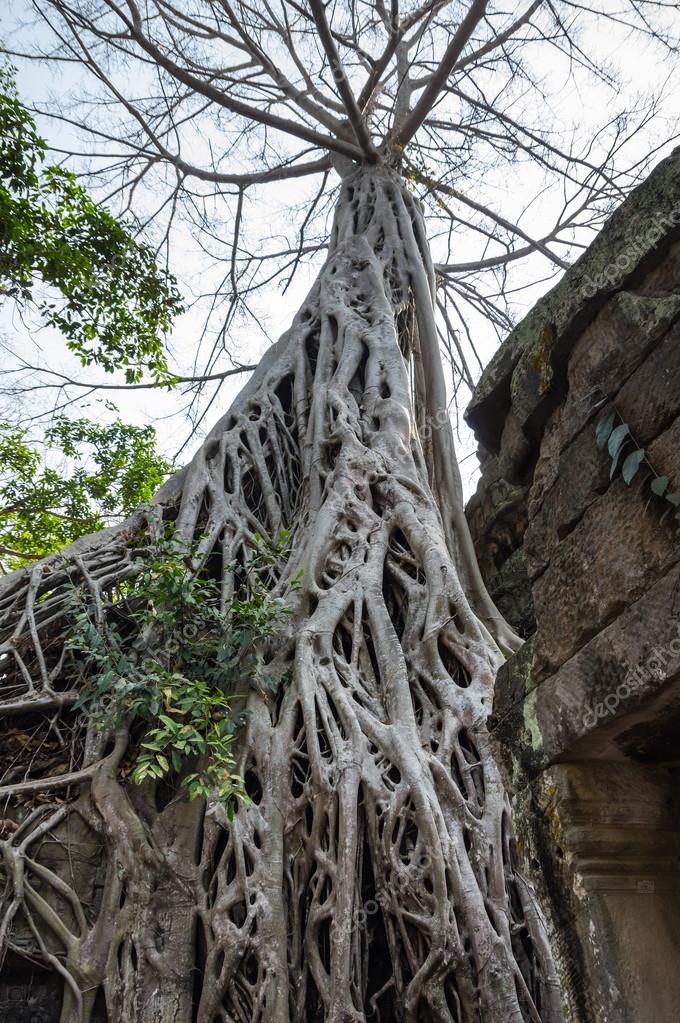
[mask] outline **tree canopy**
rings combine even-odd
[[[149,500],[164,481],[170,469],[168,462],[156,452],[156,432],[152,426],[138,427],[115,419],[112,423],[100,424],[81,418],[74,419],[60,414],[48,426],[39,445],[26,429],[0,422],[0,570],[7,571],[57,551],[80,536],[93,532],[131,512],[140,504]]]
[[[123,368],[128,382],[138,381],[146,370],[157,380],[169,380],[163,337],[183,305],[174,278],[160,267],[151,246],[139,242],[126,224],[117,219],[79,184],[74,173],[47,162],[47,144],[37,131],[35,121],[18,97],[10,67],[0,67],[0,296],[37,308],[45,324],[58,329],[83,365],[96,364],[108,372]]]

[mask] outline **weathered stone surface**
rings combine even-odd
[[[597,446],[594,423],[589,423],[566,449],[553,454],[554,484],[544,498],[540,508],[529,521],[524,541],[529,577],[533,579],[545,570],[559,543],[575,526],[591,503],[610,486],[610,458]],[[559,409],[558,415],[557,434],[563,417],[563,410]]]
[[[554,403],[551,398],[556,399],[561,375],[558,366],[560,348],[565,349],[568,343],[564,337],[560,338],[557,319],[547,320],[525,347],[513,372],[510,383],[511,411],[516,420],[516,428],[536,437],[540,436],[541,429]],[[508,461],[512,458],[512,452],[504,450],[503,435],[501,439],[500,457]],[[527,428],[531,420],[540,419],[540,426],[536,423],[532,432]],[[582,326],[587,322],[584,309],[580,314],[584,317]],[[596,309],[591,309],[588,316],[594,315]],[[541,415],[543,408],[548,411]]]
[[[511,616],[524,599],[525,576],[518,566],[527,559],[538,630],[498,674],[490,726],[504,766],[513,785],[519,850],[550,913],[552,936],[571,1023],[675,1023],[680,1001],[680,977],[674,967],[680,940],[680,812],[677,792],[680,739],[680,541],[671,516],[662,524],[663,499],[650,496],[644,468],[629,487],[619,477],[611,483],[609,453],[596,447],[595,427],[603,412],[614,405],[659,475],[670,477],[669,493],[680,489],[680,156],[678,149],[611,219],[597,241],[512,334],[484,376],[468,416],[480,439],[499,455],[485,464],[478,494],[470,505],[480,520],[481,555],[488,567],[487,581],[499,607]],[[514,490],[520,499],[491,515],[489,493]],[[518,481],[515,489],[498,476]]]
[[[531,445],[524,434],[516,416],[510,410],[505,422],[501,439],[501,451],[498,458],[499,470],[502,476],[511,483],[520,483],[531,458]]]
[[[652,442],[648,448],[649,459],[658,475],[667,475],[670,481],[669,491],[680,491],[680,417],[673,421],[670,427]]]
[[[526,554],[522,548],[517,548],[504,562],[499,571],[485,580],[488,592],[499,611],[505,619],[521,637],[526,638],[535,631],[535,620],[530,581],[528,576]]]
[[[565,447],[589,420],[598,415],[598,409],[606,398],[612,399],[650,351],[680,317],[680,280],[675,284],[679,291],[674,294],[649,297],[625,291],[615,295],[580,337],[570,357],[567,371],[569,390],[562,407],[561,443]]]
[[[484,469],[483,483],[470,500],[466,509],[466,513],[481,572],[486,582],[500,571],[506,559],[521,546],[525,527],[526,488],[509,484],[499,473],[497,458],[488,461]]]
[[[533,636],[520,649],[515,655],[503,664],[498,673],[494,696],[493,712],[489,722],[492,735],[498,745],[499,753],[509,777],[521,788],[525,782],[527,771],[526,759],[534,745],[539,752],[542,748],[542,740],[538,734],[532,742],[525,734],[524,705],[535,683],[532,678]]]
[[[634,716],[630,722],[622,721],[622,727],[613,740],[617,750],[627,758],[637,762],[653,764],[672,764],[677,762],[678,751],[680,747],[680,687],[676,686],[672,692],[661,693],[661,708],[656,707],[654,712],[642,717]],[[680,860],[677,867],[680,871]]]
[[[650,709],[652,702],[663,696],[664,702],[659,714],[666,714],[668,706],[680,697],[680,691],[671,684],[680,677],[680,568],[676,565],[638,600],[627,607],[616,620],[596,635],[549,678],[538,684],[533,671],[522,713],[525,728],[524,735],[515,739],[517,758],[521,756],[520,745],[524,744],[525,765],[532,774],[541,766],[568,755],[573,756],[588,749],[600,755],[618,755],[614,740],[618,733],[631,727],[634,720],[657,716]]]
[[[680,940],[680,876],[677,865],[680,848],[680,824],[677,795],[671,771],[639,764],[588,760],[554,765],[531,788],[531,799],[522,801],[520,826],[543,877],[539,886],[557,906],[557,918],[565,924],[557,938],[573,996],[589,1023],[659,1023],[675,1019],[680,987],[676,958]]]
[[[558,451],[552,437],[542,446],[541,471],[551,474],[552,486],[540,504],[534,493],[543,488],[542,477],[535,478],[529,497],[530,516],[524,540],[529,577],[534,580],[545,570],[559,544],[579,522],[588,507],[609,488],[611,460],[606,450],[598,449],[595,432],[598,416],[592,418],[565,449]],[[664,378],[669,387],[645,388],[645,379],[649,379],[649,371],[643,366],[639,372],[642,380],[636,385],[637,373],[632,379],[626,404],[623,400],[616,405],[624,412],[639,443],[647,444],[649,432],[654,428],[654,417],[649,413],[650,403],[658,410],[658,420],[667,419],[680,394],[673,384],[673,372]],[[670,476],[670,490],[680,489],[680,429],[677,418],[649,447],[648,455],[658,474]],[[628,550],[621,546],[623,538],[613,534],[609,547],[611,557],[628,557]],[[562,407],[556,411],[553,435],[561,436],[562,423],[568,419],[567,409]],[[649,498],[640,493],[639,476],[629,490],[641,504],[647,505]],[[650,511],[661,513],[655,501]],[[673,536],[667,533],[667,543],[673,543]],[[678,356],[680,352],[680,338],[676,341]],[[615,482],[614,487],[620,488],[620,482]]]
[[[652,582],[670,568],[680,557],[680,552],[670,520],[660,525],[658,512],[619,479],[600,497],[589,506],[576,527],[555,549],[549,565],[533,585],[533,597],[538,627],[536,641],[534,670],[539,680],[556,671],[592,636],[607,625],[629,604],[637,600]]]
[[[670,247],[664,258],[649,270],[640,281],[636,289],[636,293],[642,296],[659,296],[665,294],[671,295],[678,290],[678,283],[680,279],[680,240]],[[676,204],[676,215],[678,207]]]
[[[663,697],[658,713],[668,719],[669,707],[680,701],[680,567],[676,566],[614,621],[595,635],[581,650],[549,678],[539,682],[532,668],[536,639],[529,640],[522,649],[502,667],[498,675],[492,723],[493,735],[503,749],[507,767],[517,784],[536,775],[549,764],[565,756],[620,756],[619,736],[628,737],[633,724],[651,716],[658,732],[664,731],[657,716],[648,709]]]
[[[526,559],[522,549],[522,541],[526,523],[526,487],[513,486],[500,475],[497,458],[487,459],[484,469],[484,483],[469,502],[466,513],[482,576],[492,600],[505,619],[521,637],[527,637],[535,628],[530,582],[526,570]]]
[[[549,493],[556,481],[561,447],[560,420],[560,411],[559,406],[551,415],[546,423],[538,457],[532,474],[527,501],[527,508],[528,518],[532,519],[537,513],[543,502],[545,495]]]
[[[650,354],[631,377],[625,382],[615,398],[615,402],[625,422],[629,422],[636,437],[642,444],[646,444],[660,433],[680,412],[680,323],[676,323],[663,340]]]
[[[543,906],[550,906],[550,940],[557,962],[561,987],[570,1011],[566,1018],[571,1023],[584,1021],[594,1023],[603,1005],[602,983],[605,979],[600,970],[593,971],[594,951],[592,937],[583,940],[582,931],[588,932],[590,922],[582,888],[576,884],[564,845],[562,822],[557,795],[559,779],[553,778],[550,772],[546,772],[519,792],[514,802],[515,826],[519,853]]]

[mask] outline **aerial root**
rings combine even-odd
[[[437,406],[440,384],[435,366],[425,371],[432,317],[432,272],[417,204],[393,179],[366,171],[343,185],[328,260],[295,321],[194,458],[146,509],[118,528],[0,583],[0,608],[9,623],[0,653],[11,705],[22,721],[44,706],[69,705],[76,689],[63,653],[68,597],[75,583],[85,586],[99,618],[106,616],[108,595],[130,573],[146,542],[172,521],[179,537],[198,544],[193,569],[218,574],[225,606],[235,590],[232,562],[248,560],[257,534],[274,539],[288,529],[288,550],[269,571],[271,593],[289,600],[294,613],[269,654],[272,670],[290,668],[290,677],[275,698],[253,690],[239,747],[239,767],[252,801],[229,821],[220,803],[159,802],[152,783],[132,787],[117,769],[128,746],[112,751],[106,737],[81,742],[71,772],[45,779],[26,765],[25,776],[2,795],[70,796],[52,819],[55,836],[77,814],[99,841],[106,867],[101,899],[85,916],[76,910],[84,895],[10,837],[3,842],[11,895],[2,927],[65,977],[63,1023],[87,1016],[102,984],[110,1017],[139,1022],[152,1004],[158,1021],[271,1023],[399,1021],[555,1023],[561,1019],[543,921],[517,869],[511,843],[509,806],[485,729],[500,652],[465,595],[470,573],[459,571],[461,498],[441,461],[453,446],[421,438],[417,427]],[[66,902],[78,924],[59,926],[52,906]],[[26,826],[24,843],[46,823],[38,811]],[[39,876],[45,895],[36,896],[25,878]],[[301,569],[301,587],[290,590]]]

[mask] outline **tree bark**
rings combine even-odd
[[[85,940],[112,1020],[254,1023],[474,1023],[554,1023],[562,1019],[558,986],[541,915],[515,864],[509,803],[486,730],[496,670],[516,639],[496,612],[482,584],[465,520],[434,323],[434,275],[419,205],[389,169],[376,166],[353,171],[342,182],[327,262],[289,330],[270,352],[189,466],[161,491],[149,513],[77,548],[79,563],[95,593],[126,573],[142,525],[173,517],[182,536],[200,542],[197,569],[219,574],[225,603],[235,585],[228,564],[246,556],[256,532],[271,537],[290,529],[292,554],[276,568],[273,591],[293,601],[295,614],[270,657],[270,670],[284,678],[276,699],[251,691],[248,722],[240,743],[240,767],[253,800],[228,822],[222,808],[174,800],[161,811],[108,768],[80,797],[93,830],[98,828],[110,864],[107,885],[126,889],[115,926],[102,926],[108,898]],[[22,625],[6,650],[17,665],[29,663],[16,635],[33,643],[32,666],[65,591],[56,565],[49,583],[35,575],[4,584],[0,605]],[[46,672],[24,699],[44,699]],[[79,1018],[72,999],[65,998],[63,1023]],[[302,587],[291,595],[291,582],[302,568]],[[51,590],[35,610],[40,586]]]

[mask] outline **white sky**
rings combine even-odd
[[[140,424],[151,422],[156,426],[161,450],[171,458],[187,436],[187,420],[180,414],[185,401],[181,395],[157,391],[111,391],[97,397],[114,400],[123,419]],[[668,77],[668,67],[660,68],[654,47],[629,40],[613,29],[597,42],[604,58],[621,67],[626,81],[621,97],[621,107],[660,85]],[[83,379],[103,381],[104,374],[95,368],[83,369],[64,350],[62,341],[54,332],[27,330],[15,311],[6,304],[0,315],[0,334],[31,362],[45,364]],[[269,337],[275,338],[286,329],[313,278],[314,263],[299,274],[290,290],[282,296],[275,283],[256,308]],[[62,96],[78,86],[78,73],[71,68],[48,69],[35,64],[19,68],[18,83],[23,100],[48,107],[51,95]],[[560,96],[555,113],[557,122],[594,126],[612,113],[602,109],[603,92],[597,85],[577,89],[573,82],[558,83]],[[278,224],[291,215],[288,208],[300,198],[300,183],[282,182],[268,200],[249,210],[251,228],[273,243]],[[499,175],[485,182],[487,200],[494,196],[496,208],[510,219],[524,208],[533,181],[511,180]],[[173,250],[173,268],[187,292],[200,290],[207,268],[187,233],[186,244],[176,237]],[[202,321],[196,312],[179,318],[169,344],[179,373],[190,373],[196,336]],[[518,279],[528,287],[516,297],[515,311],[518,320],[557,278],[549,282],[539,280],[550,270],[546,261],[539,257],[526,263]],[[268,343],[251,325],[234,329],[229,337],[231,350],[236,360],[255,363]],[[225,410],[246,379],[242,376],[226,381],[203,426],[182,453],[180,464],[188,460],[205,433]],[[14,0],[10,17],[1,34],[9,48],[27,48],[31,43],[20,23],[27,9],[25,0]],[[463,425],[458,449],[466,494],[473,492],[478,474],[473,439]],[[539,237],[552,222],[553,195],[537,201],[522,220],[523,227]],[[480,320],[475,325],[475,343],[486,363],[496,346],[494,333]],[[49,143],[57,147],[64,146],[65,128],[43,117],[38,124]],[[48,395],[38,392],[26,397],[21,410],[26,419],[49,407]],[[109,415],[100,401],[90,405],[85,414],[105,418]],[[457,261],[470,258],[463,239]],[[640,138],[639,156],[649,143]],[[0,408],[0,418],[16,410]],[[669,100],[669,113],[676,113]],[[226,360],[217,368],[227,369]]]

